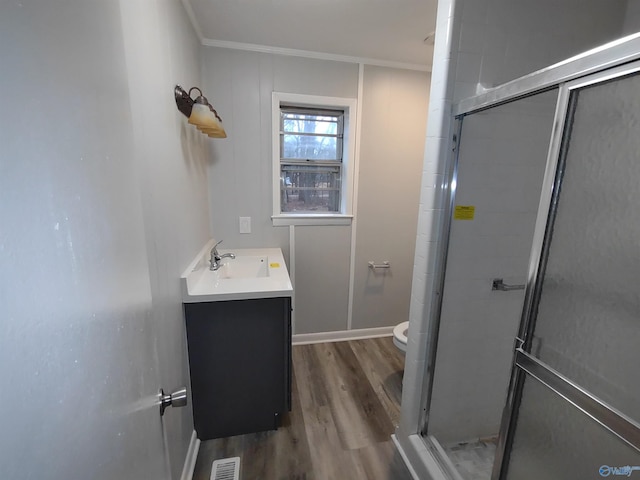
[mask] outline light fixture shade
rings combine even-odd
[[[223,126],[221,118],[198,87],[192,87],[187,93],[178,84],[174,89],[174,95],[179,111],[188,117],[188,123],[194,125],[203,133],[212,138],[228,138]],[[199,94],[195,100],[191,97],[191,92],[196,90]]]
[[[212,129],[206,128],[202,128],[198,127],[199,130],[203,133],[207,135],[211,138],[227,138],[227,134],[221,124],[220,128]]]
[[[203,104],[196,102],[193,106],[191,114],[189,118],[188,123],[192,124],[198,127],[207,128],[217,128],[219,123],[217,119],[213,113],[212,113],[207,104]]]
[[[217,114],[217,113],[209,103],[208,105],[213,122],[212,126],[206,126],[198,125],[197,128],[201,131],[206,134],[211,138],[225,138],[227,137],[226,133],[222,124],[222,120]]]
[[[225,131],[223,129],[221,132],[211,133],[206,134],[211,138],[227,138],[227,135]]]

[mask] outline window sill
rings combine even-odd
[[[304,225],[311,226],[351,225],[353,217],[353,215],[333,214],[290,214],[292,215],[284,214],[280,215],[275,215],[271,217],[274,226]]]

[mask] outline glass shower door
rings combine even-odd
[[[539,260],[532,264],[523,325],[519,335],[522,342],[517,350],[508,413],[504,421],[499,457],[494,470],[494,478],[517,480],[540,479],[557,480],[627,477],[640,479],[640,77],[638,64],[594,75],[563,87],[567,100],[566,121],[546,220],[539,220],[536,235],[541,246]]]

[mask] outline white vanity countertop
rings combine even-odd
[[[282,297],[292,297],[293,289],[281,249],[277,248],[229,249],[220,249],[219,254],[232,253],[236,255],[235,259],[225,258],[220,261],[222,265],[216,272],[209,269],[210,252],[216,240],[210,240],[184,272],[180,278],[183,303],[190,303],[250,299]]]

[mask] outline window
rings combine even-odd
[[[355,100],[349,99],[305,96],[273,93],[274,146],[273,150],[274,174],[274,224],[306,224],[346,223],[350,222],[351,190],[353,164],[352,141],[354,128]]]
[[[280,111],[280,204],[281,212],[325,212],[340,213],[341,176],[343,151],[343,122],[344,112],[336,110],[324,110],[291,106],[281,106]]]

